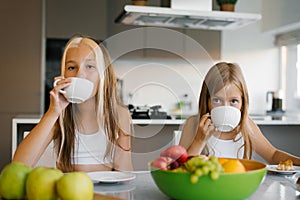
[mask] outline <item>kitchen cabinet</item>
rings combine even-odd
[[[158,157],[161,151],[166,148],[179,142],[176,130],[180,129],[180,125],[183,124],[184,120],[133,120],[132,123],[134,127],[135,132],[132,138],[132,157],[133,165],[135,170],[148,170],[148,162]],[[34,115],[21,115],[13,118],[12,123],[13,130],[12,131],[12,157],[17,147],[22,140],[39,121],[42,116]],[[51,143],[37,165],[51,166],[55,166],[55,156],[53,152],[53,144]]]
[[[134,131],[134,135],[131,140],[132,144],[132,158],[133,166],[135,170],[148,170],[148,165],[149,161],[153,160],[160,156],[160,152],[165,149],[171,146],[179,143],[178,133],[177,130],[179,130],[181,125],[183,121],[181,120],[133,120]]]
[[[178,144],[180,139],[180,131],[185,120],[132,120],[132,122],[135,132],[132,138],[132,155],[133,165],[135,170],[148,170],[148,162],[158,157],[162,150],[172,145]],[[293,117],[280,120],[274,120],[270,118],[256,119],[255,121],[261,129],[263,133],[275,147],[300,157],[300,148],[299,144],[300,138],[300,118],[293,116]],[[40,116],[16,116],[12,122],[13,129],[12,138],[12,154],[13,154],[17,146],[23,138],[25,133],[29,131],[38,123]],[[55,159],[53,153],[51,155],[52,147],[51,145],[46,152],[48,157],[43,157],[40,164],[46,163],[47,165],[51,165],[55,164],[49,158]],[[258,155],[254,155],[254,159],[263,161]]]
[[[266,32],[278,34],[284,32],[295,30],[299,29],[300,27],[300,12],[299,14],[300,1],[290,0],[285,1],[279,0],[265,0],[260,2],[262,2],[263,9],[264,8],[262,13],[263,15],[262,21],[263,19],[262,30],[264,32]]]
[[[78,0],[67,1],[55,0],[47,0],[45,4],[46,14],[46,38],[63,38],[63,39],[72,37],[74,34],[78,33],[90,36],[99,39],[105,39],[107,36],[107,26],[110,26],[107,22],[108,11],[107,6],[107,0],[92,0],[85,2]]]
[[[259,124],[259,126],[264,135],[270,142],[273,145],[277,148],[284,151],[297,156],[300,157],[300,147],[299,143],[300,139],[300,124],[298,123],[296,124],[285,124],[287,125],[281,124]],[[260,158],[257,160],[261,160]]]

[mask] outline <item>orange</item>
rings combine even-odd
[[[224,172],[227,173],[242,173],[246,172],[246,170],[244,166],[239,160],[234,159],[230,160],[232,159],[229,160],[222,165],[224,169]]]
[[[218,158],[218,161],[220,165],[222,165],[229,160],[225,158]]]

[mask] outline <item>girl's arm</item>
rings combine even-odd
[[[114,158],[114,167],[116,170],[123,171],[132,171],[133,169],[131,157],[131,138],[132,134],[131,127],[131,117],[129,112],[127,108],[119,106],[119,121],[121,129],[118,134],[118,136],[115,155]]]
[[[47,147],[50,143],[53,137],[53,135],[54,125],[56,121],[58,116],[48,111],[42,118],[38,124],[31,130],[30,134],[27,135],[18,146],[12,160],[14,162],[21,162],[28,165],[32,167],[34,167],[39,160],[42,155],[45,151]]]
[[[63,79],[54,87],[50,93],[50,103],[49,108],[38,124],[34,127],[25,139],[19,144],[15,153],[12,161],[21,162],[33,167],[37,163],[47,147],[50,143],[53,137],[54,131],[54,126],[59,116],[63,109],[69,104],[67,100],[59,93],[60,90],[68,86],[72,82],[68,79]],[[56,77],[59,78],[61,77]]]
[[[198,123],[198,118],[197,116],[193,116],[187,119],[187,120],[182,130],[182,134],[181,136],[180,143],[179,144],[186,148],[188,153],[188,155],[200,155],[206,144],[208,138],[210,137],[212,130],[214,130],[213,126],[210,126],[211,122],[211,121],[208,114],[204,114],[201,118],[199,122]]]
[[[249,122],[250,128],[253,132],[253,135],[250,136],[252,140],[253,146],[254,151],[264,159],[270,164],[277,164],[281,161],[288,160],[288,159],[292,160],[295,165],[300,165],[300,158],[292,155],[286,152],[279,150],[272,145],[262,133],[257,125],[249,118]]]

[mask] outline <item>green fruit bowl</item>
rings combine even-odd
[[[238,200],[245,199],[253,194],[257,189],[260,185],[264,178],[267,171],[266,164],[257,161],[251,160],[238,159],[243,163],[248,172],[242,173],[224,173],[220,174],[219,178],[215,180],[212,180],[209,175],[201,176],[196,184],[191,184],[190,179],[191,173],[187,172],[179,172],[169,171],[151,168],[151,174],[154,181],[158,187],[164,194],[173,199],[189,199],[193,200],[197,199],[224,200]]]

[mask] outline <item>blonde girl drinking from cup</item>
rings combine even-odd
[[[22,162],[34,167],[52,140],[57,154],[57,159],[56,163],[57,167],[65,172],[76,171],[126,170],[127,171],[132,170],[131,155],[131,147],[130,136],[132,132],[130,123],[131,119],[130,114],[127,108],[121,104],[118,94],[115,75],[108,52],[103,45],[88,37],[74,36],[67,44],[63,54],[61,66],[61,76],[55,78],[55,85],[50,94],[50,104],[48,110],[30,133],[19,145],[12,160]],[[70,103],[63,92],[75,80],[72,78],[88,80],[93,86],[91,94],[89,98],[80,103]],[[88,88],[81,88],[81,90],[88,90]]]
[[[214,154],[218,157],[225,157],[251,159],[253,151],[259,155],[270,164],[277,164],[281,161],[291,159],[295,165],[300,165],[300,158],[277,149],[266,139],[258,127],[248,115],[248,108],[249,100],[247,86],[241,70],[237,64],[221,62],[214,65],[208,72],[203,82],[199,100],[198,114],[187,119],[186,123],[183,127],[180,141],[180,145],[184,146],[188,151],[189,155],[194,155],[205,154],[209,156]],[[240,113],[240,117],[238,125],[227,130],[218,130],[211,118],[211,114],[213,109],[221,106],[234,108],[230,110],[238,110]]]

